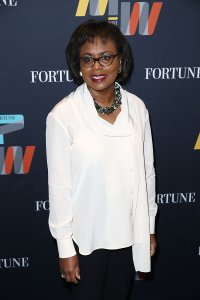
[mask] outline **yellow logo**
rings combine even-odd
[[[99,16],[103,16],[104,15],[108,4],[108,0],[100,0],[98,1],[93,1],[92,5],[95,6],[97,6],[96,9],[98,8],[98,14]],[[85,16],[86,14],[89,3],[89,0],[79,0],[79,3],[77,9],[76,16]]]
[[[196,143],[194,147],[194,150],[200,150],[200,133],[197,139]]]

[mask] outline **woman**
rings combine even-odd
[[[89,299],[93,300],[128,299],[134,276],[134,271],[150,272],[150,256],[154,254],[156,245],[154,230],[154,223],[157,207],[155,200],[155,175],[153,161],[152,143],[148,112],[143,102],[134,95],[122,89],[119,83],[125,82],[129,77],[132,67],[132,60],[130,48],[125,38],[116,26],[107,22],[97,21],[92,20],[80,25],[72,35],[66,50],[66,55],[69,68],[74,80],[80,85],[76,90],[57,104],[47,117],[47,153],[50,207],[49,224],[51,233],[57,241],[61,276],[68,283],[69,299]]]

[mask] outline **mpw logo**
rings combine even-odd
[[[6,150],[5,147],[0,147],[0,175],[7,175],[11,174],[14,165],[14,173],[17,174],[25,174],[29,173],[33,157],[35,150],[35,146],[26,146],[26,147],[23,155],[23,151],[22,147],[18,146],[9,146]],[[4,135],[24,128],[24,119],[23,115],[0,115],[0,124],[2,124],[0,127],[0,144],[4,144]]]
[[[200,132],[197,139],[197,140],[194,147],[194,150],[200,150]]]
[[[120,18],[120,29],[124,35],[135,35],[137,28],[140,35],[153,35],[155,30],[161,10],[163,2],[154,2],[150,10],[148,2],[135,2],[131,11],[131,3],[126,1],[127,2],[121,2],[120,13],[121,11]],[[108,20],[116,24],[118,23],[119,15],[119,2],[116,0],[79,0],[79,1],[76,13],[76,17],[85,17],[89,6],[89,12],[90,16],[104,16],[108,7]]]
[[[0,0],[0,6],[7,6],[14,7],[15,6],[16,7],[18,3],[18,1],[16,0]]]

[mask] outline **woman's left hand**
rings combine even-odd
[[[155,253],[157,242],[156,244],[156,239],[155,234],[150,234],[150,253],[152,257]]]

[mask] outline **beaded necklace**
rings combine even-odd
[[[122,103],[121,101],[122,95],[120,89],[120,87],[116,82],[114,86],[115,94],[115,100],[113,102],[111,107],[103,107],[98,104],[95,100],[96,99],[92,99],[94,100],[94,104],[96,109],[98,113],[103,114],[108,114],[108,115],[110,114],[119,107]]]

